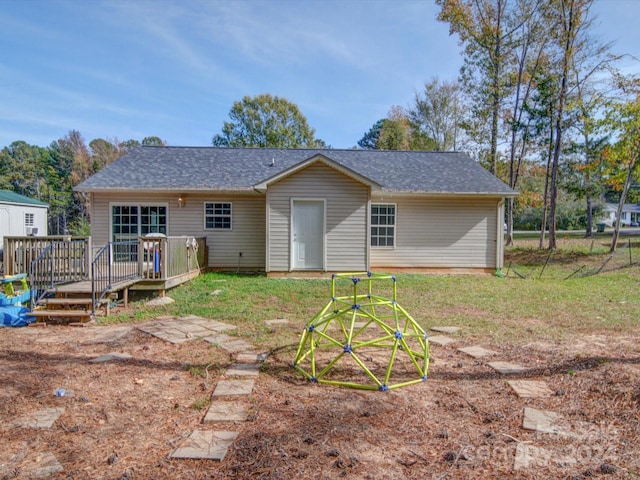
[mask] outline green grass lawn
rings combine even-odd
[[[398,301],[425,329],[432,326],[449,325],[464,327],[466,334],[497,343],[525,343],[536,339],[540,341],[567,341],[573,333],[638,335],[640,314],[640,242],[631,243],[631,251],[624,249],[611,256],[604,244],[606,240],[565,239],[553,254],[525,243],[507,249],[502,275],[422,275],[402,274],[397,276]],[[278,279],[255,276],[208,273],[167,293],[176,303],[161,307],[145,307],[143,301],[134,303],[135,311],[111,316],[100,323],[147,320],[160,315],[197,315],[239,325],[236,335],[246,337],[257,346],[271,348],[295,343],[303,325],[329,301],[331,296],[330,281],[325,279]],[[291,328],[280,329],[276,339],[264,320],[286,317],[291,323]],[[375,290],[389,297],[391,281],[387,281]],[[351,289],[347,280],[346,293]]]

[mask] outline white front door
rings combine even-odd
[[[324,265],[324,201],[293,200],[292,205],[292,269],[323,269]]]

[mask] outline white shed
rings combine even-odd
[[[7,190],[0,190],[0,249],[4,246],[4,236],[47,236],[47,224],[48,204],[39,201]]]

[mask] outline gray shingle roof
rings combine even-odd
[[[48,204],[14,192],[9,190],[0,190],[0,202],[5,203],[11,203],[27,205],[48,207]]]
[[[253,190],[254,186],[287,170],[319,154],[377,183],[386,191],[402,192],[454,194],[493,194],[501,196],[511,196],[517,193],[463,153],[451,152],[388,151],[376,150],[219,148],[215,147],[139,147],[129,152],[76,187],[76,190],[89,192],[114,190],[159,191]]]

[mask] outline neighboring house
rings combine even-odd
[[[42,236],[47,236],[47,224],[48,204],[30,198],[7,190],[0,190],[0,250],[3,246],[3,241],[5,236],[29,236],[33,235]]]
[[[503,266],[504,197],[516,196],[515,192],[463,153],[319,149],[245,149],[202,147],[141,147],[131,151],[79,185],[76,190],[89,193],[91,201],[91,229],[94,245],[153,233],[207,237],[209,268],[221,270],[258,270],[274,275],[298,271],[341,272],[376,271],[462,271],[475,270],[490,271]]]
[[[624,204],[622,210],[620,222],[621,226],[638,226],[640,223],[640,204]],[[615,223],[618,208],[618,204],[608,203],[603,207],[603,212],[604,218],[600,221],[610,227]]]

